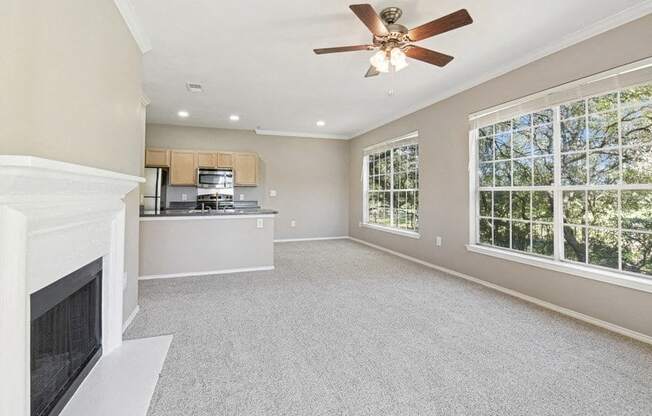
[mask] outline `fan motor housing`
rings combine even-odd
[[[408,33],[408,28],[400,24],[396,23],[402,15],[402,10],[397,7],[389,7],[384,9],[379,13],[387,28],[389,34],[381,37],[378,39],[374,39],[376,44],[394,43],[399,44],[409,42]]]
[[[387,23],[385,24],[391,25],[397,22],[402,15],[402,10],[398,7],[387,7],[380,12],[380,17]]]

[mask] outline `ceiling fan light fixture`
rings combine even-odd
[[[365,78],[375,77],[382,73],[400,71],[408,66],[406,56],[439,67],[444,67],[453,60],[452,56],[415,45],[414,43],[471,24],[473,20],[466,9],[461,9],[411,29],[397,22],[402,15],[402,10],[398,7],[388,7],[382,10],[380,16],[370,4],[356,4],[348,6],[351,10],[372,34],[372,44],[338,47],[322,48],[313,50],[317,55],[344,52],[370,50],[378,50],[370,59],[371,66],[365,74]]]
[[[390,55],[390,61],[396,72],[401,70],[408,66],[405,54],[400,48],[396,47],[391,50]]]
[[[371,65],[375,67],[377,71],[385,73],[389,71],[389,60],[385,51],[384,50],[380,50],[374,54],[370,59]]]

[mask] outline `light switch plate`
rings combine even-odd
[[[275,190],[270,190],[270,197],[276,197],[277,195],[277,191]]]
[[[188,194],[182,193],[181,197],[182,199],[182,201],[187,201],[188,198],[187,195]]]
[[[257,219],[257,228],[263,228],[264,226],[264,220],[262,218],[258,218],[260,219]]]
[[[442,245],[442,237],[438,236],[436,238],[436,245],[437,247],[441,247]]]
[[[296,227],[296,221],[294,220],[292,220],[290,224],[291,227]]]
[[[245,195],[243,194],[239,194],[239,200],[242,201],[245,199]]]

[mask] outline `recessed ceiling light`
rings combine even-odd
[[[182,118],[187,118],[189,115],[188,111],[182,110],[177,112],[178,116]]]
[[[316,125],[320,127],[326,126],[325,125],[326,123],[324,122],[326,121],[320,120],[316,122]]]
[[[240,119],[241,118],[237,115],[233,114],[234,115],[230,115],[229,119],[232,121],[239,121]]]

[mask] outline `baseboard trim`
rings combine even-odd
[[[212,275],[227,274],[247,272],[261,271],[265,271],[274,270],[274,266],[263,266],[259,267],[244,268],[228,269],[224,269],[220,270],[199,272],[179,273],[170,274],[148,275],[140,276],[138,280],[166,279],[171,278],[188,277],[201,276]]]
[[[274,243],[299,242],[308,241],[318,241],[331,240],[348,239],[351,237],[347,236],[335,236],[333,237],[326,237],[306,238],[284,239],[276,239],[275,238]]]
[[[129,327],[140,310],[140,307],[141,306],[137,305],[128,317],[123,324],[122,330],[123,334],[128,328]]]
[[[348,238],[356,242],[388,253],[422,265],[449,274],[481,285],[500,292],[520,299],[573,318],[639,341],[652,345],[652,337],[645,334],[622,327],[618,325],[589,316],[564,307],[559,306],[551,303],[483,280],[469,275],[440,266],[415,258],[393,250],[352,237]]]

